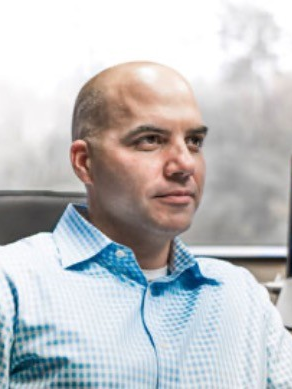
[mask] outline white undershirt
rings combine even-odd
[[[161,268],[151,270],[147,269],[142,269],[143,272],[148,282],[154,281],[155,280],[159,278],[167,275],[167,265]]]

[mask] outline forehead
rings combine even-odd
[[[183,80],[177,77],[169,77],[169,75],[163,75],[158,77],[150,73],[151,74],[144,74],[145,78],[137,77],[133,77],[129,80],[122,80],[113,87],[109,96],[112,117],[116,125],[120,125],[129,121],[135,121],[139,124],[145,123],[159,125],[160,121],[164,127],[168,121],[169,125],[176,122],[186,122],[186,126],[200,126],[202,123],[202,118],[196,101],[189,85]]]

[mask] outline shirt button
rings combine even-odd
[[[118,258],[122,258],[125,257],[126,254],[125,254],[123,250],[119,249],[116,251],[116,255]]]
[[[161,343],[160,346],[162,349],[166,349],[170,346],[166,343]]]

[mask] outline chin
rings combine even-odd
[[[174,237],[184,232],[190,228],[192,221],[193,220],[186,220],[188,221],[183,221],[177,222],[179,221],[172,221],[174,222],[169,221],[166,223],[159,223],[158,229],[163,233],[167,234],[169,236]]]

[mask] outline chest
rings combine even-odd
[[[52,283],[36,282],[27,288],[27,292],[20,301],[11,369],[12,382],[25,384],[27,388],[46,383],[44,387],[68,385],[74,387],[165,388],[222,387],[226,388],[243,387],[261,387],[260,382],[263,376],[259,368],[261,356],[253,354],[252,350],[258,348],[258,339],[251,339],[248,348],[244,332],[245,322],[233,327],[226,327],[228,322],[224,314],[224,300],[208,286],[189,291],[176,290],[174,286],[160,294],[154,293],[150,287],[146,288],[109,277],[103,279],[93,278],[74,278],[66,280],[56,280]],[[245,346],[238,347],[238,342]]]

